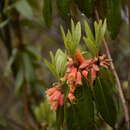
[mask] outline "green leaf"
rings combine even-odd
[[[72,19],[71,22],[71,32],[69,29],[66,35],[65,34],[63,27],[61,25],[61,31],[63,38],[65,47],[71,55],[72,55],[79,46],[80,41],[81,37],[81,24],[79,22],[75,25]]]
[[[59,107],[57,111],[56,112],[56,120],[57,126],[57,130],[61,130],[62,126],[63,126],[64,116],[64,108],[63,107]]]
[[[46,60],[44,60],[44,62],[52,73],[54,77],[59,77],[56,69],[55,65],[50,63]]]
[[[50,53],[51,59],[51,63],[50,63],[46,60],[45,59],[45,63],[53,74],[55,76],[59,79],[60,78],[64,76],[67,64],[67,55],[63,52],[61,51],[63,50],[58,49],[55,55],[55,57],[51,51]]]
[[[15,94],[18,95],[19,95],[19,94],[24,82],[24,71],[21,63],[21,66],[20,66],[16,76],[16,81]]]
[[[106,15],[108,23],[108,28],[110,32],[111,37],[113,38],[111,39],[115,39],[120,29],[121,21],[122,23],[121,14],[121,0],[107,0],[106,4],[107,10],[107,15]]]
[[[0,22],[0,28],[2,28],[8,24],[9,20],[8,18],[7,20]]]
[[[116,98],[115,97],[115,83],[112,78],[111,80],[110,73],[110,72],[106,70],[103,69],[101,72],[101,75],[96,79],[94,87],[95,99],[96,104],[97,108],[97,109],[100,113],[103,118],[107,123],[113,127],[114,127],[117,120],[119,111],[117,110],[119,109],[117,103],[118,105],[118,102]]]
[[[79,124],[79,128],[80,126],[81,130],[91,130],[93,128],[94,122],[94,106],[93,102],[92,95],[90,87],[86,82],[87,81],[83,81],[83,86],[79,86],[76,91],[77,91],[75,95],[76,95],[77,102],[76,106],[77,110],[76,108],[76,115],[78,116],[79,122],[78,122]]]
[[[95,39],[92,32],[90,27],[87,21],[84,21],[85,29],[85,30],[87,37],[88,37],[93,41],[95,41]]]
[[[66,54],[65,54],[59,49],[58,49],[55,56],[55,63],[56,67],[59,77],[63,77],[64,76],[67,64],[67,58]]]
[[[19,1],[15,3],[14,7],[25,17],[31,20],[34,18],[33,12],[32,9],[27,1],[28,0],[19,0]]]
[[[62,26],[60,26],[62,37],[65,42],[65,38],[66,38],[64,30]]]
[[[56,115],[54,111],[53,113],[50,109],[50,105],[47,99],[45,99],[43,103],[41,103],[38,107],[37,105],[34,109],[34,113],[36,118],[39,123],[43,123],[43,122],[48,124],[50,126],[56,127],[53,125],[56,125]]]
[[[72,37],[76,45],[74,46],[78,46],[80,42],[81,36],[81,24],[78,22],[75,27],[75,30],[72,30]]]
[[[34,70],[32,62],[30,56],[29,57],[28,53],[24,52],[22,52],[22,58],[23,62],[22,60],[24,68],[25,79],[30,82],[34,81]]]
[[[107,26],[106,23],[106,18],[103,23],[102,20],[101,21],[100,19],[98,24],[95,20],[94,24],[95,34],[95,38],[94,36],[89,25],[86,21],[84,22],[85,26],[86,37],[83,38],[86,44],[93,56],[95,56],[98,52],[100,48],[102,41],[103,41]]]
[[[106,19],[105,19],[103,24],[102,20],[99,20],[99,23],[95,22],[97,21],[94,22],[95,32],[95,43],[98,48],[100,47],[101,43],[103,40],[106,30]]]
[[[29,45],[27,47],[26,45],[26,49],[25,47],[26,51],[32,59],[33,60],[38,61],[40,58],[39,53],[36,48],[33,47]]]
[[[85,37],[83,38],[89,50],[94,57],[95,55],[96,54],[98,49],[97,48],[93,41],[90,39]]]
[[[44,1],[43,10],[43,15],[45,24],[49,27],[51,25],[52,21],[52,0],[42,0]]]
[[[64,116],[65,118],[64,124],[65,122],[64,127],[68,127],[65,129],[70,130],[81,130],[79,125],[79,121],[76,108],[74,107],[77,107],[73,104],[72,104],[68,106],[67,106],[64,108],[65,110]]]
[[[59,13],[63,19],[64,17],[65,19],[66,15],[67,17],[70,11],[70,5],[72,0],[57,0],[57,4],[59,11]]]
[[[12,55],[9,60],[6,67],[5,71],[5,75],[8,75],[10,73],[12,65],[15,61],[18,51],[16,48],[14,50],[13,48]]]

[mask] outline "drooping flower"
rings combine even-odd
[[[94,63],[93,59],[87,59],[89,60],[85,60],[79,67],[79,69],[84,69],[89,67],[87,66],[91,66],[89,65]]]
[[[69,73],[68,71],[64,78],[66,79],[69,86],[74,88],[78,85],[81,85],[82,83],[82,79],[80,71],[77,71],[77,68],[73,66],[70,70]]]
[[[81,85],[82,83],[82,77],[80,71],[78,71],[76,75],[76,85]]]
[[[60,87],[56,85],[56,86],[53,87],[47,90],[46,92],[48,99],[49,100],[51,105],[51,109],[54,111],[56,111],[59,106],[63,106],[64,102],[64,95],[61,91],[61,88]]]
[[[88,79],[88,71],[86,70],[84,70],[83,69],[82,74],[86,79],[87,81]]]
[[[99,67],[95,64],[93,64],[90,70],[91,70],[91,74],[92,80],[95,80],[97,72],[98,70],[99,72]]]
[[[107,59],[106,56],[107,55],[101,55],[103,56],[99,56],[99,60],[100,66],[107,68],[109,67],[110,63],[109,64],[110,60],[111,59]]]
[[[69,92],[67,97],[70,101],[71,103],[75,103],[76,98],[75,98],[74,94],[75,88],[70,87]]]
[[[96,77],[97,71],[99,71],[99,68],[97,64],[96,65],[96,60],[94,59],[87,59],[89,60],[85,60],[79,67],[81,69],[83,77],[84,76],[88,81],[88,73],[90,72],[92,80],[94,80]]]

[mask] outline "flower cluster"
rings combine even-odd
[[[110,60],[106,59],[105,55],[89,59],[85,59],[81,53],[80,50],[77,50],[74,58],[68,58],[67,69],[64,78],[69,87],[69,91],[67,97],[68,98],[70,102],[75,103],[76,100],[75,95],[75,89],[83,84],[82,81],[83,76],[85,79],[89,81],[89,80],[94,81],[96,79],[97,73],[100,69],[101,66],[107,68],[109,67],[109,61]],[[57,110],[58,106],[62,106],[64,101],[64,95],[61,91],[62,88],[56,86],[52,88],[51,88],[48,90],[47,91],[48,98],[51,104],[51,107],[53,110]]]
[[[47,90],[46,93],[51,104],[51,109],[55,111],[56,111],[59,106],[63,106],[64,100],[64,95],[61,91],[61,88],[57,85]]]
[[[68,99],[73,103],[75,102],[75,99],[74,92],[76,88],[77,87],[81,85],[82,85],[82,77],[83,77],[87,80],[89,80],[89,76],[91,79],[90,80],[94,81],[96,79],[97,73],[100,69],[100,66],[107,68],[108,68],[109,64],[109,60],[107,59],[106,59],[105,55],[101,56],[100,56],[97,58],[85,59],[81,53],[80,50],[77,50],[75,54],[75,58],[74,59],[70,58],[68,58],[68,62],[67,71],[64,77],[67,81],[67,83],[70,88],[69,87],[70,91],[69,89]],[[90,73],[90,76],[89,75]]]

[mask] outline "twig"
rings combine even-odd
[[[27,84],[25,81],[23,88],[23,94],[22,98],[23,104],[24,114],[25,124],[27,129],[30,130],[32,130],[30,128],[31,126],[30,121],[30,117],[29,119],[30,116],[28,106],[29,108],[28,103],[27,97],[28,99],[27,95],[27,91],[26,93],[28,86],[27,88]]]
[[[122,103],[125,116],[125,122],[127,126],[127,129],[129,130],[130,126],[129,128],[129,115],[127,106],[124,95],[122,89],[120,81],[117,73],[114,65],[112,61],[111,60],[110,65],[116,80],[117,86],[117,87],[121,101]],[[103,41],[106,52],[107,55],[109,59],[112,59],[108,45],[105,39]],[[97,10],[95,10],[95,15],[96,13],[97,20],[99,20],[99,16]]]
[[[113,62],[110,62],[110,65],[114,75],[117,83],[117,87],[121,101],[122,103],[125,116],[125,120],[127,127],[128,130],[129,130],[129,115],[127,106],[124,95],[122,89],[120,81],[118,76],[114,65]],[[108,46],[106,41],[104,39],[103,43],[104,41],[104,46],[106,50],[107,55],[109,59],[112,59]]]
[[[130,118],[130,55],[128,58],[128,65],[129,63],[128,70],[128,86],[126,94],[127,104],[128,102],[127,106],[128,104],[129,116]],[[129,20],[129,44],[130,42],[130,0],[128,0],[128,8],[129,18],[128,16]],[[130,47],[130,46],[129,45],[129,47]],[[130,121],[129,122],[130,124]]]

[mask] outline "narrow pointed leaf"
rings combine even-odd
[[[103,71],[101,76],[96,79],[94,88],[95,96],[95,100],[97,108],[103,118],[107,123],[113,127],[114,127],[118,117],[118,105],[117,107],[118,102],[116,98],[115,97],[115,84],[112,78],[111,80],[108,76],[110,73],[106,71]],[[103,74],[103,73],[107,73],[107,75],[107,77],[103,78],[103,76],[106,76],[106,75]]]
[[[76,109],[77,107],[76,112],[78,114],[76,114],[79,120],[79,126],[81,129],[82,130],[91,130],[93,128],[94,118],[94,107],[92,98],[92,94],[90,88],[87,84],[88,83],[83,82],[85,83],[83,85],[85,86],[81,86],[75,91],[77,91],[76,95],[77,99]],[[80,91],[77,90],[79,89]]]
[[[31,6],[29,4],[26,0],[19,0],[19,1],[14,4],[16,5],[14,5],[17,10],[25,17],[32,20],[34,16],[33,13]]]
[[[107,14],[108,28],[110,32],[112,38],[115,39],[120,29],[120,25],[122,20],[121,19],[121,0],[107,0],[107,4],[106,2],[107,6]]]

